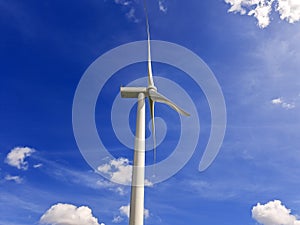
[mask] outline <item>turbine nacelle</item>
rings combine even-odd
[[[123,98],[138,98],[139,93],[143,93],[145,96],[149,98],[150,104],[151,118],[153,121],[154,117],[154,111],[152,111],[154,107],[154,103],[157,102],[162,103],[167,105],[182,115],[186,116],[190,116],[190,114],[185,111],[178,106],[166,97],[158,92],[157,93],[157,88],[154,86],[151,86],[147,87],[121,87],[120,90],[122,99]]]
[[[155,91],[157,91],[157,87],[156,87],[153,85],[149,85],[147,88],[147,92],[148,94],[150,90]]]

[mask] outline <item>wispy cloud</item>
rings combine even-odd
[[[175,179],[172,179],[168,182],[159,185],[163,188],[160,190],[166,191],[172,189],[176,194],[178,191],[178,196],[187,196],[183,198],[187,199],[189,195],[192,199],[203,199],[217,201],[229,201],[233,199],[238,199],[241,201],[251,202],[254,195],[260,194],[265,196],[275,192],[277,188],[276,185],[266,186],[265,183],[253,181],[253,174],[249,173],[240,168],[240,174],[235,174],[229,167],[227,171],[223,171],[220,166],[220,168],[215,167],[214,172],[209,175],[205,174],[196,173],[183,177],[179,180]],[[246,172],[250,176],[245,176]],[[228,160],[225,164],[228,164]]]
[[[78,184],[94,189],[106,189],[117,193],[120,195],[124,195],[128,192],[125,187],[109,181],[104,179],[98,174],[92,171],[78,171],[67,167],[63,165],[46,159],[42,157],[38,155],[32,157],[40,162],[33,165],[33,168],[43,168],[42,172],[44,172],[48,175],[53,177],[56,179],[60,179],[71,183]],[[38,151],[32,148],[24,147],[16,147],[9,152],[6,157],[5,162],[11,166],[24,170],[28,170],[28,163],[25,159],[29,157],[34,153],[39,153]],[[122,180],[126,182],[128,179],[131,180],[131,172],[129,171],[130,167],[125,165],[125,161],[118,162],[113,162],[111,166],[114,167],[114,166],[119,170],[112,174],[112,178],[118,180]],[[20,184],[23,180],[20,176],[16,176],[6,175],[5,180],[9,181],[13,181]]]
[[[20,32],[20,34],[31,38],[36,36],[36,34],[40,34],[40,29],[44,28],[41,25],[40,20],[36,18],[30,7],[22,2],[0,1],[0,20],[5,21],[10,24],[10,26],[16,29]]]
[[[247,96],[242,96],[256,103],[263,100],[262,105],[267,105],[274,104],[274,106],[289,109],[296,109],[300,103],[299,90],[298,84],[300,80],[298,74],[300,67],[299,61],[300,59],[300,48],[299,43],[300,33],[296,28],[296,30],[291,26],[284,26],[273,32],[266,35],[264,39],[259,38],[255,39],[255,45],[254,50],[246,53],[249,57],[246,62],[250,69],[240,78],[243,80],[244,90],[247,90]]]
[[[115,216],[112,221],[114,223],[120,223],[125,219],[123,217],[119,216]]]
[[[41,212],[41,204],[30,201],[30,196],[25,194],[24,193],[28,193],[26,190],[26,186],[25,188],[22,185],[22,190],[19,190],[17,194],[11,190],[7,191],[1,189],[0,192],[0,200],[1,204],[0,208],[2,211],[7,210],[12,210],[16,211],[21,209],[22,211],[24,210],[31,213],[40,214]],[[33,193],[40,195],[42,193],[45,197],[45,193],[40,192],[42,191],[40,190],[32,189],[31,195]],[[25,190],[25,192],[24,192],[24,188]],[[0,218],[3,219],[5,218]]]
[[[130,0],[114,0],[115,3],[124,7],[125,9],[126,7],[126,11],[127,11],[125,15],[126,15],[127,19],[131,21],[136,23],[140,21],[139,20],[136,16],[136,11],[134,3],[135,3],[134,1]]]
[[[80,224],[91,225],[104,225],[104,223],[99,224],[98,219],[93,216],[92,211],[89,207],[85,206],[82,206],[78,207],[74,205],[68,204],[59,203],[55,205],[54,205],[44,213],[40,219],[40,224],[62,225],[68,224],[69,225],[76,225]]]
[[[277,11],[280,15],[280,19],[285,20],[290,23],[296,22],[300,20],[300,2],[297,0],[225,0],[226,3],[232,5],[227,12],[239,13],[242,15],[246,15],[255,17],[257,19],[257,23],[260,28],[265,28],[269,25],[271,20],[270,15],[273,10]]]
[[[7,156],[5,160],[5,162],[11,166],[15,167],[19,169],[26,170],[28,169],[28,163],[29,162],[25,161],[25,158],[29,157],[31,154],[35,152],[35,150],[31,148],[27,147],[16,147],[10,151]]]
[[[103,178],[97,173],[93,171],[80,171],[72,169],[69,168],[63,165],[43,158],[39,158],[39,160],[43,162],[43,171],[54,178],[57,179],[70,183],[76,184],[97,190],[102,189],[106,189],[117,193],[120,195],[124,195],[128,192],[127,191],[126,187],[119,185]]]
[[[254,219],[261,224],[266,225],[300,225],[300,220],[297,220],[296,216],[295,216],[291,214],[291,210],[286,208],[279,200],[274,200],[262,205],[262,204],[258,203],[257,205],[252,208],[252,215],[253,219]]]
[[[143,4],[143,1],[125,0],[114,0],[115,4],[122,6],[125,10],[126,11],[125,15],[128,20],[132,22],[136,23],[140,22],[140,18],[137,15],[139,11],[139,9],[142,9],[139,4]],[[166,0],[159,0],[158,3],[158,7],[160,12],[167,13],[168,9]],[[150,1],[149,2],[150,4]]]
[[[299,70],[299,63],[300,57],[299,50],[300,50],[298,42],[300,36],[300,32],[294,32],[289,35],[288,29],[283,29],[285,30],[281,30],[280,33],[273,34],[272,37],[265,39],[265,41],[258,43],[255,53],[259,62],[261,62],[268,71],[272,77],[279,77],[283,76],[287,77],[287,75],[294,73]],[[290,38],[286,40],[287,34]],[[283,35],[281,32],[286,32]]]
[[[125,6],[129,5],[133,2],[132,1],[126,0],[114,0],[115,3],[118,4]]]
[[[4,179],[8,181],[13,181],[19,184],[22,183],[23,179],[19,176],[16,176],[6,175]]]
[[[283,108],[288,110],[293,109],[297,106],[296,105],[294,102],[289,102],[285,101],[281,96],[280,98],[276,98],[271,100],[271,102],[273,105],[277,105]]]
[[[135,13],[136,15],[135,10],[135,8],[131,7],[128,13],[126,13],[127,18],[131,21],[135,22],[135,23],[139,22],[139,21],[136,16]]]
[[[41,163],[39,163],[32,166],[35,168],[39,168],[43,166],[43,164]]]

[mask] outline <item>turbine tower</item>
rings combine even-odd
[[[144,0],[144,5],[146,18],[147,38],[148,64],[147,62],[148,72],[148,87],[121,87],[120,91],[122,98],[137,98],[138,100],[136,123],[136,131],[134,147],[134,156],[132,176],[130,206],[129,225],[144,225],[144,192],[145,170],[145,98],[149,98],[151,120],[152,122],[152,132],[154,144],[154,156],[155,158],[156,144],[155,133],[154,110],[154,103],[156,102],[163,103],[169,106],[176,111],[182,115],[189,116],[189,114],[175,104],[170,100],[158,92],[154,84],[152,72],[151,54],[150,43],[150,33],[147,10],[146,7],[146,3]]]

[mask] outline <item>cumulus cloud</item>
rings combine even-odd
[[[242,7],[244,3],[244,1],[242,0],[225,0],[226,3],[231,5],[230,10],[229,8],[228,12],[241,13],[239,14],[244,15],[246,12],[246,10]]]
[[[280,14],[280,18],[289,22],[289,23],[293,23],[299,21],[300,19],[300,1],[298,0],[278,0],[277,8],[276,9]]]
[[[286,102],[283,98],[279,97],[281,98],[276,98],[271,100],[271,102],[272,104],[280,106],[285,109],[292,109],[296,107],[296,104],[293,102]]]
[[[253,16],[257,19],[258,23],[258,25],[260,28],[264,28],[268,26],[270,23],[270,14],[272,10],[272,4],[274,0],[271,0],[267,1],[258,1],[257,5],[255,5],[255,8],[249,11],[248,14],[249,16]]]
[[[270,22],[270,14],[272,10],[272,4],[275,0],[225,0],[226,3],[231,5],[230,10],[229,8],[228,12],[239,13],[242,15],[254,16],[257,20],[258,21],[258,25],[260,28],[264,28],[268,26]]]
[[[18,176],[16,176],[6,175],[5,178],[5,180],[9,181],[13,181],[19,184],[22,183],[22,178]]]
[[[109,162],[110,163],[104,164],[98,167],[98,171],[109,175],[111,179],[111,181],[122,184],[127,184],[128,186],[131,182],[132,171],[132,167],[129,164],[129,160],[125,158],[117,158],[119,159],[114,159]]]
[[[300,20],[300,4],[299,0],[224,0],[226,3],[232,5],[227,12],[238,13],[242,15],[254,16],[258,21],[257,23],[260,28],[266,28],[270,23],[270,15],[273,9],[274,10],[280,13],[280,19],[285,20],[290,23],[296,22]]]
[[[129,205],[121,206],[119,209],[119,211],[120,215],[114,217],[113,222],[115,223],[119,223],[123,221],[124,220],[124,216],[128,218],[129,218],[130,210],[130,205],[128,204]],[[150,215],[150,213],[148,209],[144,209],[144,215],[145,219],[148,219]]]
[[[266,225],[300,225],[300,220],[297,220],[296,216],[295,216],[291,214],[291,210],[286,208],[279,200],[274,200],[262,205],[259,203],[255,206],[252,209],[252,215],[253,219],[254,219],[261,224]]]
[[[130,205],[128,204],[129,205],[122,206],[119,208],[120,214],[127,217],[128,219],[129,217],[130,209]]]
[[[120,158],[116,159],[110,160],[110,162],[99,166],[96,171],[109,175],[111,181],[120,184],[126,185],[130,185],[131,184],[132,176],[132,167],[129,163],[129,160],[125,158]],[[149,186],[150,188],[153,184],[150,181],[146,179],[145,182],[145,186]]]
[[[76,206],[69,204],[57,203],[59,204],[54,205],[49,209],[46,212],[40,219],[40,224],[57,225],[105,225],[102,223],[98,224],[98,219],[96,218],[92,215],[92,211],[89,207],[85,206],[76,207]]]
[[[35,150],[31,148],[27,147],[16,147],[9,152],[6,158],[5,162],[11,166],[15,167],[19,169],[26,170],[28,169],[28,163],[29,162],[25,161],[25,158],[30,156],[31,154],[35,152]]]

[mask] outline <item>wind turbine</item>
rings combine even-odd
[[[148,87],[121,87],[120,91],[122,98],[137,98],[138,100],[136,123],[136,129],[134,149],[134,156],[132,176],[130,206],[129,225],[144,225],[144,197],[145,175],[145,98],[149,98],[151,120],[152,122],[152,132],[154,144],[154,156],[155,158],[156,144],[155,130],[154,113],[154,106],[155,102],[163,103],[169,106],[180,114],[186,116],[190,116],[190,114],[186,112],[170,100],[158,92],[154,84],[153,78],[151,57],[150,38],[150,33],[148,17],[146,6],[146,2],[144,0],[144,6],[146,18],[147,39],[148,63],[147,62],[148,70]]]

